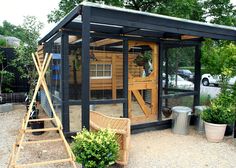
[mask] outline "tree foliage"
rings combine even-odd
[[[105,4],[114,6],[123,7],[136,10],[143,11],[151,12],[161,14],[189,19],[202,21],[204,20],[203,16],[204,12],[203,13],[202,6],[203,4],[198,0],[167,0],[169,1],[163,0],[90,0],[90,2],[104,3]],[[48,21],[51,22],[56,22],[58,21],[64,16],[68,13],[76,6],[83,1],[81,0],[61,0],[59,4],[59,8],[57,9],[52,10],[50,14],[48,16]]]
[[[18,38],[23,41],[27,41],[25,40],[24,29],[22,27],[18,26],[16,26],[7,21],[3,21],[2,26],[0,26],[0,35],[8,36],[12,36]]]
[[[236,25],[236,10],[233,4],[229,2],[231,1],[229,0],[207,0],[205,1],[203,6],[205,10],[205,17],[207,17],[209,18],[211,23],[221,24],[225,25],[234,26]]]
[[[213,75],[221,75],[221,78],[223,83],[227,83],[227,80],[232,77],[236,75],[236,45],[232,43],[220,42],[213,41],[208,39],[203,46],[202,51],[202,62],[204,65],[207,71],[211,73]]]
[[[5,91],[6,92],[12,91],[7,87],[4,88],[4,90],[2,86],[5,85],[7,85],[13,80],[14,74],[8,71],[7,68],[7,67],[12,64],[7,63],[9,64],[6,64],[6,58],[3,52],[0,52],[0,94]]]
[[[13,62],[13,64],[21,74],[21,78],[25,78],[28,79],[28,83],[31,84],[33,84],[35,79],[37,76],[37,74],[35,70],[34,65],[31,54],[35,52],[37,49],[37,42],[40,36],[39,31],[42,29],[43,25],[41,22],[39,22],[35,16],[26,16],[22,25],[21,24],[21,29],[22,27],[24,33],[24,37],[25,41],[21,41],[20,45],[16,50],[17,57],[16,58]]]

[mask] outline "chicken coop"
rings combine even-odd
[[[122,117],[131,119],[132,131],[149,128],[162,129],[171,127],[171,107],[178,105],[182,105],[192,107],[199,105],[200,101],[201,65],[201,45],[205,38],[228,40],[236,41],[236,28],[210,24],[143,12],[97,4],[95,3],[83,2],[75,8],[66,16],[49,32],[39,42],[38,53],[42,56],[46,53],[53,53],[53,58],[50,67],[46,74],[46,78],[56,111],[58,112],[64,128],[64,132],[69,134],[80,131],[82,127],[89,128],[90,114],[90,110],[95,110],[112,117]],[[190,67],[194,75],[192,79],[186,79],[178,75],[178,70],[184,67]],[[51,115],[50,110],[47,110],[47,103],[43,98],[45,93],[41,92],[41,102],[43,107],[48,114]]]

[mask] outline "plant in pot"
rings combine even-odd
[[[82,164],[85,168],[98,168],[96,167],[103,168],[107,167],[110,165],[114,164],[118,157],[119,147],[119,145],[117,141],[115,133],[107,129],[101,130],[97,132],[90,132],[83,128],[82,132],[78,133],[77,136],[73,137],[74,138],[74,142],[72,144],[72,149],[75,155],[76,159],[77,162]]]
[[[139,66],[145,66],[145,64],[149,62],[151,59],[151,53],[149,52],[145,52],[142,54],[140,54],[135,58],[134,63]]]
[[[220,142],[223,140],[227,124],[231,124],[235,122],[236,118],[235,100],[235,96],[232,90],[230,89],[223,89],[219,95],[216,99],[212,100],[210,106],[201,113],[201,116],[204,121],[205,127],[206,137],[209,142]]]

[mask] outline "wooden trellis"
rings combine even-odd
[[[45,77],[44,77],[47,70],[50,62],[52,58],[52,54],[45,54],[45,56],[43,61],[42,63],[37,53],[36,54],[32,54],[33,60],[35,64],[37,71],[39,75],[37,84],[35,88],[31,103],[25,116],[22,123],[16,142],[13,146],[13,150],[11,154],[9,163],[8,167],[12,168],[21,167],[30,167],[41,166],[51,164],[62,163],[66,163],[66,162],[71,164],[71,166],[76,167],[75,161],[74,163],[75,158],[72,151],[71,151],[70,147],[65,138],[63,132],[63,128],[60,120],[57,115],[53,106],[52,102],[46,82]],[[20,152],[24,149],[23,146],[30,144],[37,144],[42,145],[49,142],[62,142],[64,146],[68,156],[68,158],[64,159],[51,160],[47,161],[34,162],[34,163],[21,164],[17,163],[19,156]],[[41,86],[44,91],[45,91],[48,102],[52,112],[53,116],[52,118],[30,119],[30,114],[32,110],[34,102],[35,102],[37,94]],[[46,132],[49,131],[57,131],[57,134],[58,132],[60,138],[55,139],[37,140],[33,141],[29,141],[25,140],[25,135],[28,133],[36,132],[40,132],[42,131]],[[36,122],[38,121],[52,121],[55,123],[55,127],[50,128],[38,129],[28,129],[27,126],[29,122]]]

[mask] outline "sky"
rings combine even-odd
[[[55,25],[56,24],[51,24],[47,23],[47,16],[50,12],[52,10],[55,8],[58,8],[58,4],[61,0],[0,0],[0,25],[5,20],[15,25],[19,25],[23,23],[23,18],[28,15],[35,16],[42,22],[44,23],[44,27],[42,31],[41,32],[41,37],[42,37],[52,29]],[[230,1],[236,5],[236,0],[232,0]]]
[[[23,23],[24,16],[30,15],[31,16],[36,16],[40,21],[44,23],[44,27],[40,33],[41,33],[41,37],[42,37],[52,29],[55,24],[48,24],[47,20],[47,16],[54,8],[58,8],[58,4],[61,0],[0,0],[0,25],[5,20],[15,25],[19,25]]]

